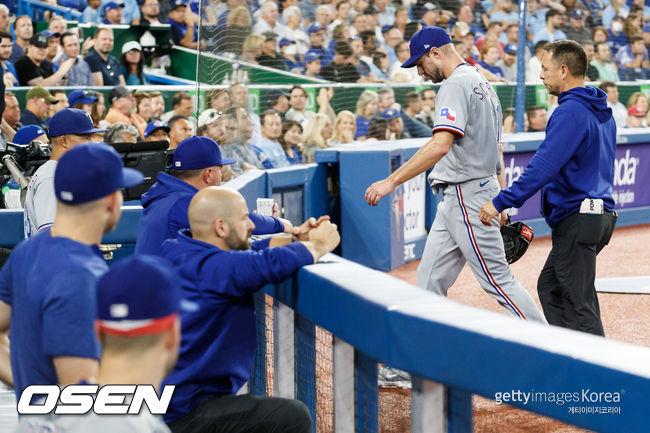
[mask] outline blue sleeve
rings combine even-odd
[[[227,258],[221,254],[213,256],[215,260],[204,264],[212,268],[210,274],[211,280],[217,282],[214,289],[220,291],[219,295],[244,296],[255,292],[268,283],[277,284],[289,277],[301,267],[314,263],[313,256],[302,243],[296,242],[284,247],[268,248],[258,251],[229,251]],[[223,263],[227,259],[230,263]]]
[[[586,127],[586,122],[576,122],[575,110],[573,110],[568,106],[565,110],[556,109],[550,119],[546,129],[546,136],[528,165],[520,177],[509,187],[501,191],[493,201],[495,208],[500,212],[505,209],[512,207],[519,208],[524,202],[555,177],[555,176],[572,157],[581,143],[581,137],[585,137]]]
[[[170,210],[168,225],[168,231],[166,238],[176,239],[179,230],[190,227],[188,214],[189,204],[193,196],[183,197],[176,202]]]
[[[271,237],[251,242],[251,249],[257,251],[262,250],[266,248],[269,248],[270,244]]]
[[[413,118],[402,110],[400,113],[404,123],[404,129],[408,132],[411,137],[418,138],[424,138],[432,136],[432,131],[428,126],[421,122]]]
[[[254,224],[256,229],[252,232],[255,235],[269,234],[284,232],[285,226],[278,218],[260,215],[251,211],[249,213],[249,217]]]
[[[11,266],[12,261],[13,253],[8,259],[0,270],[0,300],[8,305],[12,305],[12,293],[11,286],[12,288]]]
[[[94,332],[94,323],[96,316],[96,303],[95,288],[97,280],[94,275],[86,271],[73,271],[57,275],[49,284],[41,306],[42,327],[43,331],[41,341],[44,353],[50,356],[67,356],[99,359],[100,353],[100,347]]]

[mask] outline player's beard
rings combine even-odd
[[[433,69],[431,73],[429,73],[425,72],[423,75],[434,83],[438,83],[443,81],[445,79],[444,74],[443,74],[441,69],[433,65],[432,69]]]
[[[250,230],[244,239],[239,238],[237,234],[232,230],[224,240],[227,246],[232,250],[239,250],[241,251],[250,249],[250,244],[248,238],[251,234]]]

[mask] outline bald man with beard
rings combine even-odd
[[[179,272],[183,286],[183,299],[195,306],[182,313],[182,342],[178,363],[163,383],[176,386],[165,420],[173,432],[274,432],[311,433],[311,419],[307,408],[297,400],[236,394],[251,376],[256,345],[256,332],[253,294],[269,283],[277,285],[303,266],[315,263],[321,257],[334,249],[341,240],[337,230],[327,216],[310,221],[314,228],[297,238],[275,238],[250,244],[248,238],[255,227],[250,218],[246,202],[239,192],[221,187],[209,187],[198,191],[188,206],[190,230],[181,230],[177,239],[164,241],[163,254]]]

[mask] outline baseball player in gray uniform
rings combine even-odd
[[[499,163],[499,147],[501,138],[502,116],[498,97],[491,86],[478,70],[465,62],[455,50],[450,37],[444,29],[437,27],[424,27],[410,39],[410,58],[401,66],[405,68],[417,66],[419,75],[436,83],[443,81],[438,93],[432,139],[421,148],[413,157],[386,179],[376,182],[367,189],[364,199],[375,207],[383,197],[391,193],[397,186],[434,166],[428,180],[435,193],[442,191],[442,200],[438,206],[435,220],[429,233],[422,259],[417,271],[417,285],[444,296],[467,261],[484,290],[493,297],[508,313],[521,318],[546,323],[543,315],[529,294],[513,276],[506,261],[503,243],[496,216],[491,227],[482,225],[477,215],[481,205],[496,196],[500,189],[496,174]]]

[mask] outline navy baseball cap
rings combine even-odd
[[[49,137],[56,137],[71,134],[76,134],[78,135],[104,132],[108,129],[95,128],[90,114],[83,110],[74,108],[65,108],[54,114],[50,120],[49,127]]]
[[[295,44],[296,42],[287,38],[284,38],[283,36],[279,42],[279,48],[282,48],[287,45],[291,44]]]
[[[170,128],[163,122],[159,120],[154,120],[156,121],[149,122],[146,127],[143,135],[145,139],[149,137],[148,136],[156,130],[161,129],[165,129],[168,133],[170,132]]]
[[[185,0],[172,0],[171,3],[171,10],[173,10],[179,7],[186,6],[187,6],[187,1]]]
[[[61,34],[57,32],[57,33],[52,32],[49,30],[45,30],[40,33],[44,35],[48,38],[48,39],[52,37],[60,37],[61,35]]]
[[[123,8],[124,6],[125,5],[121,2],[117,1],[109,1],[104,7],[104,13],[109,10],[115,9],[118,8]]]
[[[85,104],[91,104],[99,99],[95,96],[91,92],[83,90],[73,90],[68,97],[68,102],[70,106],[73,106],[80,103]]]
[[[505,53],[513,55],[516,55],[518,51],[518,48],[516,44],[512,43],[509,43],[505,45],[504,50]]]
[[[35,125],[27,125],[20,128],[15,134],[13,138],[12,143],[22,145],[26,145],[30,143],[35,139],[40,136],[47,133],[39,126]]]
[[[393,108],[389,108],[382,112],[382,117],[387,120],[391,120],[400,117],[400,113],[397,109]]]
[[[316,23],[313,24],[308,27],[308,34],[310,35],[319,31],[324,30],[325,30],[324,27],[323,27]]]
[[[583,9],[579,8],[575,8],[570,11],[569,16],[570,18],[579,19],[584,19],[585,17],[585,12]]]
[[[175,321],[181,309],[181,287],[180,280],[175,270],[161,258],[150,255],[137,255],[118,261],[97,282],[97,323],[101,331],[107,334],[129,337],[158,334],[168,329]]]
[[[412,68],[418,60],[433,47],[440,47],[447,44],[452,43],[451,37],[444,28],[433,26],[427,26],[415,33],[409,41],[409,46],[411,57],[400,66],[403,68]]]
[[[306,65],[306,63],[321,59],[323,58],[323,55],[320,54],[314,51],[310,51],[308,52],[307,52],[304,58],[304,62]]]
[[[426,2],[421,8],[421,16],[424,16],[425,13],[432,11],[436,11],[440,9],[437,5],[433,4],[434,3]]]
[[[229,165],[238,162],[234,159],[230,158],[222,158],[218,144],[213,139],[202,136],[193,136],[182,141],[175,150],[173,160],[173,168],[179,170],[188,170],[203,169],[209,167],[220,165]]]
[[[144,176],[137,170],[124,167],[122,159],[115,149],[105,143],[88,143],[74,146],[64,154],[58,162],[56,167],[54,181],[55,194],[58,200],[67,204],[81,204],[101,198],[121,189],[138,185],[144,180]]]

